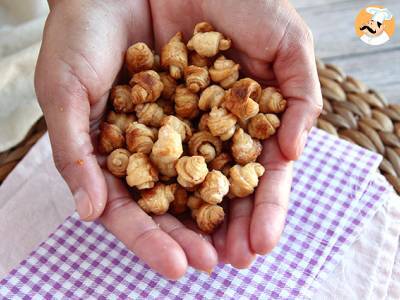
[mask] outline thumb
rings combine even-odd
[[[298,159],[305,145],[308,133],[311,128],[314,124],[322,109],[322,97],[317,72],[314,53],[312,33],[299,17],[293,19],[293,21],[287,29],[285,35],[280,44],[274,65],[274,70],[282,93],[288,102],[288,107],[283,116],[282,125],[279,131],[278,136],[279,145],[282,152],[288,159],[293,160]]]
[[[67,183],[74,197],[77,211],[82,219],[89,221],[98,218],[102,213],[106,204],[107,194],[106,184],[104,176],[93,152],[94,150],[91,140],[89,130],[90,125],[89,121],[91,108],[87,91],[69,65],[65,61],[58,59],[51,55],[46,55],[42,49],[38,61],[35,77],[35,85],[37,96],[45,116],[53,151],[55,165]]]

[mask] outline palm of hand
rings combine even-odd
[[[77,98],[86,98],[86,103],[77,101],[81,111],[70,116],[69,121],[77,121],[86,132],[91,124],[92,131],[96,129],[104,111],[108,93],[118,74],[125,49],[134,42],[143,41],[159,49],[176,31],[183,31],[185,38],[190,37],[195,23],[205,19],[232,39],[236,50],[230,50],[228,55],[240,63],[245,74],[263,83],[279,83],[285,96],[294,103],[299,102],[297,112],[289,107],[284,120],[280,135],[267,141],[260,159],[266,170],[254,197],[230,202],[229,218],[212,237],[203,238],[189,228],[194,228],[192,220],[183,224],[171,215],[167,215],[150,218],[135,203],[122,183],[99,168],[93,157],[91,144],[82,137],[82,144],[87,157],[82,179],[98,188],[87,191],[90,198],[107,200],[94,202],[91,220],[102,213],[101,219],[107,228],[155,270],[170,278],[178,278],[185,272],[187,264],[202,270],[209,271],[217,264],[218,258],[237,267],[248,267],[257,253],[262,254],[269,252],[276,244],[283,228],[291,178],[291,163],[280,151],[284,148],[286,157],[295,158],[299,151],[292,143],[297,140],[298,131],[290,129],[294,114],[301,114],[302,97],[301,82],[285,83],[297,70],[288,68],[287,53],[280,53],[281,45],[290,42],[285,40],[286,27],[271,30],[277,22],[289,24],[288,15],[277,15],[278,9],[274,5],[260,4],[249,12],[245,1],[239,1],[228,10],[226,2],[218,1],[206,5],[199,1],[174,2],[150,1],[150,8],[146,1],[129,1],[130,7],[120,8],[113,5],[99,5],[89,13],[79,8],[79,15],[73,14],[74,23],[52,22],[51,17],[45,35],[51,42],[44,45],[42,52],[36,77],[56,78],[64,89]],[[58,159],[58,150],[69,140],[64,137],[56,137],[58,131],[51,116],[57,108],[41,101],[49,127],[56,163],[73,191],[75,182],[72,164],[63,163],[63,158]],[[51,74],[56,68],[43,67],[49,55],[54,55],[57,62],[67,75],[60,78],[59,74]],[[56,20],[57,9],[63,14],[62,8],[57,7],[52,16]],[[275,19],[257,17],[275,14]],[[71,100],[60,97],[60,105]],[[66,46],[62,42],[65,35],[69,37]],[[75,82],[79,83],[80,89],[72,88]],[[36,80],[37,90],[41,83]],[[304,117],[297,116],[295,121]],[[42,76],[41,71],[48,73]]]

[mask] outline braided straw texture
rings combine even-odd
[[[0,184],[14,168],[18,163],[26,154],[30,149],[39,139],[46,131],[46,126],[45,121],[43,116],[39,121],[36,122],[26,136],[25,139],[16,146],[7,151],[0,153]]]
[[[317,122],[317,127],[324,130],[333,135],[338,136],[351,142],[359,145],[372,151],[380,153],[384,158],[380,166],[380,171],[394,187],[398,194],[400,193],[400,104],[388,104],[384,96],[377,91],[370,88],[360,81],[350,76],[348,76],[339,68],[330,64],[326,64],[317,59],[317,65],[323,98],[323,111]]]
[[[384,158],[380,166],[380,170],[400,195],[400,104],[388,104],[384,96],[377,91],[370,88],[360,81],[346,74],[337,66],[317,60],[317,65],[324,103],[323,111],[317,122],[317,127],[333,135],[340,137],[370,150],[381,154]],[[44,117],[35,124],[22,142],[14,148],[0,154],[0,184],[35,143],[46,132]]]

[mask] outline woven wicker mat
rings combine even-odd
[[[360,81],[346,74],[337,66],[317,60],[317,65],[324,103],[324,110],[317,122],[318,127],[332,134],[384,155],[380,169],[382,173],[394,187],[400,195],[400,104],[388,104],[384,96],[377,91],[370,88]],[[46,132],[46,125],[43,117],[33,127],[22,142],[12,149],[0,154],[0,184],[35,143]]]

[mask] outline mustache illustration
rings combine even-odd
[[[363,25],[365,26],[360,27],[361,32],[362,31],[366,29],[371,33],[374,34],[376,33],[376,30],[374,30],[370,27],[367,25]]]

